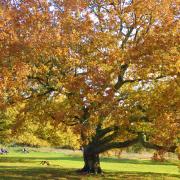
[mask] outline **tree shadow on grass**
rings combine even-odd
[[[144,160],[128,159],[123,159],[107,158],[101,158],[102,162],[115,163],[124,163],[133,164],[137,164],[152,165],[175,165],[175,163],[168,161],[161,162],[157,161],[149,160]]]
[[[155,173],[134,172],[106,172],[102,175],[96,175],[98,176],[92,175],[83,175],[76,173],[76,169],[63,169],[59,168],[43,167],[33,167],[35,168],[29,167],[21,166],[17,168],[16,166],[6,166],[4,167],[0,166],[0,179],[3,180],[29,180],[27,179],[34,180],[40,180],[44,179],[51,180],[65,179],[70,180],[94,180],[98,179],[99,180],[103,179],[114,180],[125,179],[130,180],[143,179],[141,180],[148,179],[153,179],[151,180],[158,179],[164,179],[169,177],[169,180],[175,180],[180,178],[180,176],[176,175],[163,174]]]
[[[4,167],[0,167],[0,179],[3,180],[29,180],[27,179],[34,180],[41,180],[46,179],[50,180],[50,179],[54,180],[62,178],[67,179],[79,179],[79,178],[75,172],[75,170],[64,169],[45,167],[36,167],[32,168],[32,167],[19,166],[18,168],[15,166],[8,166]]]
[[[166,180],[166,179],[171,180],[179,180],[180,176],[179,175],[171,174],[160,173],[144,172],[132,172],[129,171],[125,172],[112,172],[114,173],[110,172],[106,173],[106,179],[111,180],[120,179],[127,180],[125,179],[132,180],[140,179],[143,180],[156,180],[154,179],[159,180],[163,180],[161,179]]]

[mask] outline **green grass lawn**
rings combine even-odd
[[[138,179],[146,180],[150,179],[155,180],[173,180],[180,179],[180,174],[179,170],[175,161],[171,162],[167,162],[161,163],[155,162],[148,160],[137,160],[119,159],[103,158],[101,164],[104,171],[103,175],[94,176],[90,175],[80,175],[76,173],[76,170],[82,168],[83,164],[82,157],[78,154],[75,153],[71,155],[63,152],[32,152],[32,151],[28,154],[24,154],[16,149],[10,151],[9,155],[0,155],[0,180],[24,180],[28,179],[35,180],[42,180],[46,179],[50,180],[67,179],[82,179],[86,180],[91,179],[127,179],[131,180]],[[50,161],[50,166],[42,165],[39,163],[44,160]]]

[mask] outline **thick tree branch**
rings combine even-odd
[[[122,142],[114,142],[108,143],[102,146],[98,147],[95,149],[95,153],[102,153],[111,149],[116,148],[123,148],[128,147],[138,142],[139,140],[138,136],[137,138],[130,140],[129,140]]]
[[[98,144],[100,145],[95,147],[97,148],[94,148],[95,153],[102,153],[111,149],[116,148],[125,148],[133,145],[137,143],[143,144],[142,145],[143,147],[151,149],[160,150],[164,150],[168,152],[172,152],[174,153],[177,147],[178,146],[174,146],[176,145],[170,147],[164,146],[162,146],[155,144],[145,141],[144,136],[144,134],[142,133],[138,133],[138,136],[136,138],[122,142],[109,142],[108,144],[108,142],[104,144],[105,143],[101,144]]]
[[[109,127],[108,127],[104,129],[100,129],[97,133],[95,137],[95,138],[99,139],[106,135],[106,134],[116,130],[118,129],[118,126],[111,126]]]
[[[166,147],[154,144],[152,144],[148,142],[143,141],[143,142],[140,143],[144,146],[143,147],[151,149],[160,150],[164,150],[168,152],[173,152],[174,153],[177,147],[177,146]]]
[[[100,140],[98,140],[97,145],[101,145],[100,146],[108,143],[109,142],[113,141],[115,137],[116,138],[118,136],[118,132],[116,131],[113,132],[113,133],[107,136]]]
[[[142,145],[143,147],[151,149],[160,150],[164,150],[168,152],[173,152],[174,153],[177,147],[176,145],[168,147],[169,146],[163,146],[151,143],[145,140],[147,138],[144,138],[145,134],[143,133],[139,133],[139,141]]]

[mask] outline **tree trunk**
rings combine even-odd
[[[82,170],[81,168],[81,172],[89,173],[100,174],[102,173],[101,166],[100,168],[100,163],[99,154],[96,154],[91,151],[90,148],[86,147],[83,150],[84,166]]]

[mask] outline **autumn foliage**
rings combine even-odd
[[[71,1],[35,0],[14,1],[2,0],[0,5],[0,106],[3,112],[8,106],[16,106],[18,102],[23,104],[20,109],[13,127],[18,130],[23,124],[28,121],[28,117],[42,123],[49,122],[53,127],[65,129],[69,126],[76,135],[81,137],[80,142],[84,149],[84,158],[85,164],[83,171],[101,172],[99,164],[99,154],[113,148],[119,148],[126,147],[139,142],[145,147],[174,152],[179,143],[180,120],[178,107],[180,106],[179,101],[179,39],[178,29],[179,23],[178,0],[170,0],[161,1],[153,0],[138,0],[132,1],[122,0],[118,1],[100,0],[91,1],[75,0]]]

